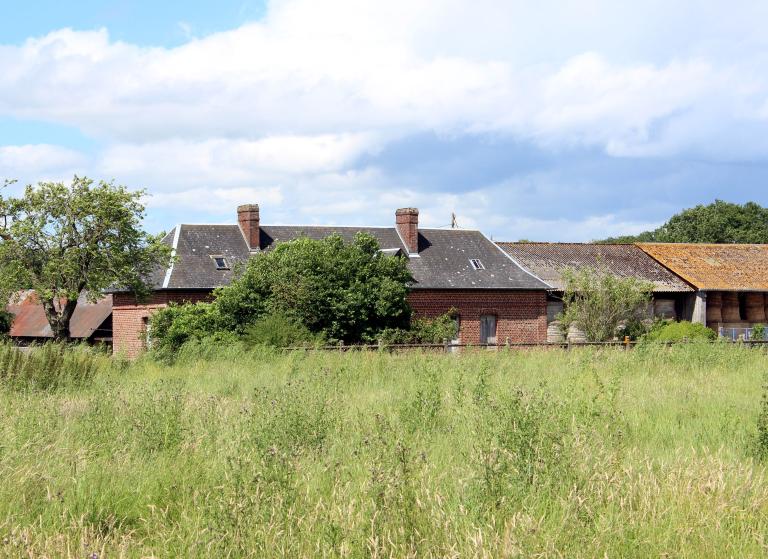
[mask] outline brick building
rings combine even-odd
[[[706,325],[723,336],[735,339],[742,336],[750,337],[751,326],[768,323],[768,281],[765,276],[768,265],[768,244],[734,244],[638,243],[638,247],[649,256],[693,286],[695,292],[689,299],[687,319]]]
[[[455,308],[458,313],[458,341],[465,343],[546,342],[546,295],[549,285],[525,270],[479,231],[459,229],[419,229],[417,208],[403,208],[396,211],[394,227],[362,227],[261,225],[258,204],[240,206],[237,211],[237,225],[204,225],[178,224],[163,240],[173,248],[176,259],[167,269],[158,270],[151,280],[154,290],[149,302],[138,303],[130,293],[118,292],[113,293],[113,331],[114,351],[133,357],[143,350],[148,318],[155,310],[173,302],[192,302],[210,299],[213,289],[231,282],[236,265],[271,249],[278,243],[302,237],[321,239],[335,233],[350,241],[358,231],[369,233],[378,240],[382,253],[406,256],[413,279],[409,300],[417,316],[435,317]]]
[[[552,286],[548,296],[548,321],[552,322],[563,309],[562,297],[565,285],[563,274],[566,269],[603,268],[613,275],[622,278],[636,278],[652,285],[652,306],[648,313],[661,318],[691,320],[694,287],[633,244],[518,242],[502,242],[498,245],[522,266]]]

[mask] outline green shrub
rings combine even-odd
[[[650,329],[650,320],[645,320],[633,319],[628,321],[627,321],[625,325],[619,329],[618,334],[620,338],[627,336],[632,340],[637,340],[643,337]]]
[[[383,255],[375,238],[369,235],[360,233],[350,242],[346,242],[338,235],[332,235],[322,240],[302,238],[280,244],[273,250],[250,259],[243,273],[228,286],[217,290],[215,304],[223,316],[231,317],[237,325],[248,326],[266,314],[280,313],[298,320],[314,333],[322,333],[326,338],[351,343],[375,341],[380,331],[386,328],[405,328],[410,323],[411,311],[407,301],[408,283],[413,280],[407,266],[407,259]]]
[[[454,308],[450,311],[438,317],[430,319],[425,318],[415,319],[411,322],[410,329],[386,329],[381,332],[379,338],[384,344],[393,344],[440,343],[446,339],[451,340],[457,337],[457,324],[456,320],[457,312]]]
[[[761,341],[766,339],[766,329],[765,325],[761,324],[755,324],[752,328],[750,339],[753,340]]]
[[[262,317],[246,329],[243,339],[247,346],[262,345],[276,347],[284,347],[321,344],[324,340],[321,334],[314,334],[305,326],[297,320],[279,312],[275,312]]]
[[[685,321],[676,322],[672,321],[660,321],[655,324],[644,338],[644,340],[652,342],[674,342],[686,340],[702,340],[700,341],[713,340],[716,338],[716,333],[702,324]]]
[[[316,341],[318,337],[350,343],[375,342],[382,331],[408,329],[412,312],[407,300],[408,284],[412,279],[405,258],[388,256],[381,252],[375,237],[360,233],[349,243],[336,234],[321,240],[302,238],[279,244],[274,250],[252,257],[230,285],[216,290],[214,302],[170,306],[156,313],[151,320],[150,344],[159,356],[172,355],[188,341],[198,340],[223,332],[245,335],[245,339],[259,344],[284,345],[299,341]]]
[[[227,332],[233,329],[232,323],[221,314],[217,306],[211,303],[198,302],[194,304],[186,304],[180,305],[172,303],[167,307],[159,310],[151,316],[147,340],[150,348],[159,355],[164,355],[169,352],[173,353],[179,350],[183,344],[191,340],[197,340],[209,337],[218,332]]]

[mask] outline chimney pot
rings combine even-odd
[[[396,211],[396,226],[410,256],[418,254],[418,218],[419,212],[417,208],[401,208]]]
[[[259,208],[258,204],[246,204],[237,207],[238,223],[247,243],[251,251],[260,249],[260,225]]]

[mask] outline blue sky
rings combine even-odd
[[[265,223],[390,224],[396,207],[419,206],[423,226],[446,226],[453,211],[462,226],[479,228],[497,239],[587,240],[652,228],[683,208],[717,199],[768,203],[768,40],[762,25],[768,18],[768,3],[756,1],[652,0],[642,3],[601,0],[524,2],[499,0],[391,0],[295,0],[150,2],[88,0],[72,4],[49,1],[7,3],[0,23],[0,176],[24,183],[69,179],[74,173],[109,179],[149,191],[147,227],[157,232],[179,222],[232,222],[236,204],[259,202]]]

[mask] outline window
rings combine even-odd
[[[482,263],[479,259],[471,259],[469,260],[471,265],[474,270],[480,270],[485,269],[483,264]]]
[[[212,256],[211,257],[214,261],[217,270],[228,270],[229,266],[224,256]]]
[[[496,337],[496,315],[482,315],[480,318],[480,344],[495,344],[497,340]]]

